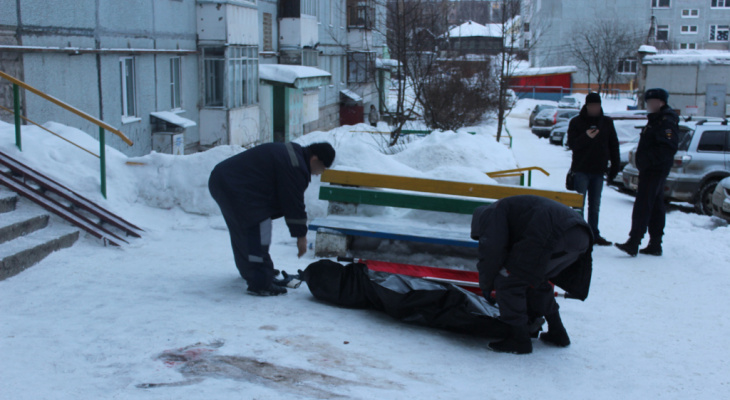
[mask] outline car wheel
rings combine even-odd
[[[695,211],[702,215],[713,215],[712,206],[712,197],[716,187],[719,181],[715,180],[705,183],[701,188],[698,194],[697,199],[695,205]]]

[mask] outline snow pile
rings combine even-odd
[[[105,202],[110,208],[127,208],[136,202],[163,209],[178,207],[191,214],[216,215],[221,212],[209,194],[207,184],[210,173],[217,163],[242,151],[240,147],[220,146],[205,152],[183,156],[154,153],[131,159],[109,147],[107,151],[107,169],[109,201],[103,199],[99,192],[99,160],[90,155],[85,155],[82,151],[36,127],[23,126],[24,151],[20,152],[13,146],[14,126],[3,122],[0,126],[0,149],[97,202]],[[516,163],[510,150],[494,141],[492,128],[478,127],[466,129],[462,132],[435,132],[423,138],[407,136],[403,143],[391,149],[388,145],[389,136],[384,124],[379,124],[384,134],[373,134],[371,125],[362,124],[354,126],[343,126],[328,132],[311,132],[296,141],[303,145],[324,141],[331,142],[338,152],[333,168],[374,173],[481,183],[495,183],[485,172],[516,168]],[[55,123],[49,123],[45,126],[98,154],[98,142],[80,130]],[[310,217],[325,216],[327,203],[318,199],[320,180],[315,176],[305,196]],[[465,131],[478,132],[474,136]]]

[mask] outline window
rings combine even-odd
[[[730,25],[710,25],[710,29],[709,40],[711,42],[726,42],[729,40],[730,32]]]
[[[730,8],[730,0],[712,0],[711,5],[712,8]]]
[[[375,24],[375,8],[373,0],[348,0],[347,3],[348,23],[348,27],[354,28],[373,29]]]
[[[228,76],[228,89],[227,108],[234,108],[258,103],[258,61],[257,46],[229,46],[227,50]]]
[[[530,45],[530,41],[529,39],[525,39],[524,42],[524,47],[525,49],[529,49]]]
[[[523,31],[526,32],[530,32],[530,24],[531,23],[527,22],[523,24]]]
[[[652,0],[652,7],[655,8],[668,8],[672,5],[671,4],[670,0]]]
[[[682,18],[698,18],[699,16],[699,9],[683,9],[682,12]]]
[[[224,86],[225,56],[225,49],[222,47],[204,47],[202,50],[203,54],[204,72],[204,106],[209,107],[224,107]]]
[[[312,16],[316,16],[318,15],[317,10],[317,1],[315,0],[301,0],[301,13],[304,14]]]
[[[680,45],[680,49],[697,49],[697,47],[696,43],[681,43]]]
[[[669,26],[667,25],[658,25],[657,27],[655,40],[660,41],[668,41],[669,37]]]
[[[696,34],[698,31],[698,27],[695,25],[685,25],[681,26],[681,33],[684,34]]]
[[[702,136],[698,145],[698,151],[719,152],[726,151],[726,132],[722,131],[707,131],[702,134]]]
[[[302,49],[302,65],[307,66],[317,67],[318,65],[319,52],[317,50],[307,49]]]
[[[174,57],[170,59],[170,73],[171,105],[171,109],[182,109],[181,94],[181,57]]]
[[[618,65],[617,72],[620,74],[635,74],[637,71],[637,60],[632,58],[622,58],[618,60]]]
[[[121,90],[122,104],[121,110],[123,117],[133,117],[137,115],[136,104],[136,86],[135,65],[135,61],[134,57],[121,57],[120,62]]]
[[[263,51],[269,52],[273,51],[273,22],[271,13],[263,13]]]
[[[349,52],[347,56],[348,82],[351,83],[366,83],[374,81],[374,69],[375,71],[374,53],[370,52]]]

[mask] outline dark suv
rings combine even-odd
[[[699,120],[694,124],[688,124],[684,123],[680,125],[680,139],[679,150],[675,156],[674,165],[669,175],[664,189],[667,200],[692,203],[699,214],[712,215],[712,197],[718,182],[730,175],[730,127],[727,120],[720,122]],[[629,189],[635,191],[638,185],[638,173],[635,162],[635,149],[628,154],[630,163],[623,171],[624,186]]]

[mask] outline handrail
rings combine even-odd
[[[551,176],[547,171],[540,167],[533,166],[531,167],[527,167],[507,170],[488,172],[487,171],[486,175],[492,178],[514,177],[519,176],[520,178],[520,185],[524,186],[524,172],[528,172],[528,181],[527,186],[531,186],[532,178],[532,171],[536,170],[541,172],[547,176]]]
[[[66,103],[37,89],[22,81],[12,76],[0,71],[0,78],[4,78],[12,83],[17,85],[71,112],[104,129],[113,133],[122,139],[127,145],[131,146],[134,144],[126,135],[115,128],[100,120]]]
[[[20,118],[52,134],[60,139],[65,141],[74,146],[88,153],[97,158],[100,156],[87,149],[64,137],[59,134],[54,132],[49,129],[26,117],[20,114]],[[14,114],[13,110],[0,105],[0,109],[1,109],[11,114]]]
[[[77,115],[98,126],[99,132],[98,140],[99,142],[99,153],[98,157],[100,161],[100,186],[103,197],[107,198],[106,171],[106,138],[105,131],[107,130],[113,133],[122,139],[127,145],[132,146],[133,142],[125,135],[117,129],[94,117],[54,97],[47,94],[12,76],[0,71],[0,77],[7,80],[12,83],[13,93],[13,103],[14,111],[10,112],[14,115],[15,129],[15,139],[16,145],[21,152],[22,150],[22,141],[21,118],[34,124],[40,126],[21,115],[20,106],[20,89],[21,87],[62,108]],[[52,133],[51,131],[41,126],[44,129]]]
[[[536,170],[541,172],[547,176],[551,176],[547,171],[540,167],[532,166],[533,167],[528,167],[506,170],[489,172],[485,173],[490,177],[499,177],[499,175],[514,173],[529,171]]]

